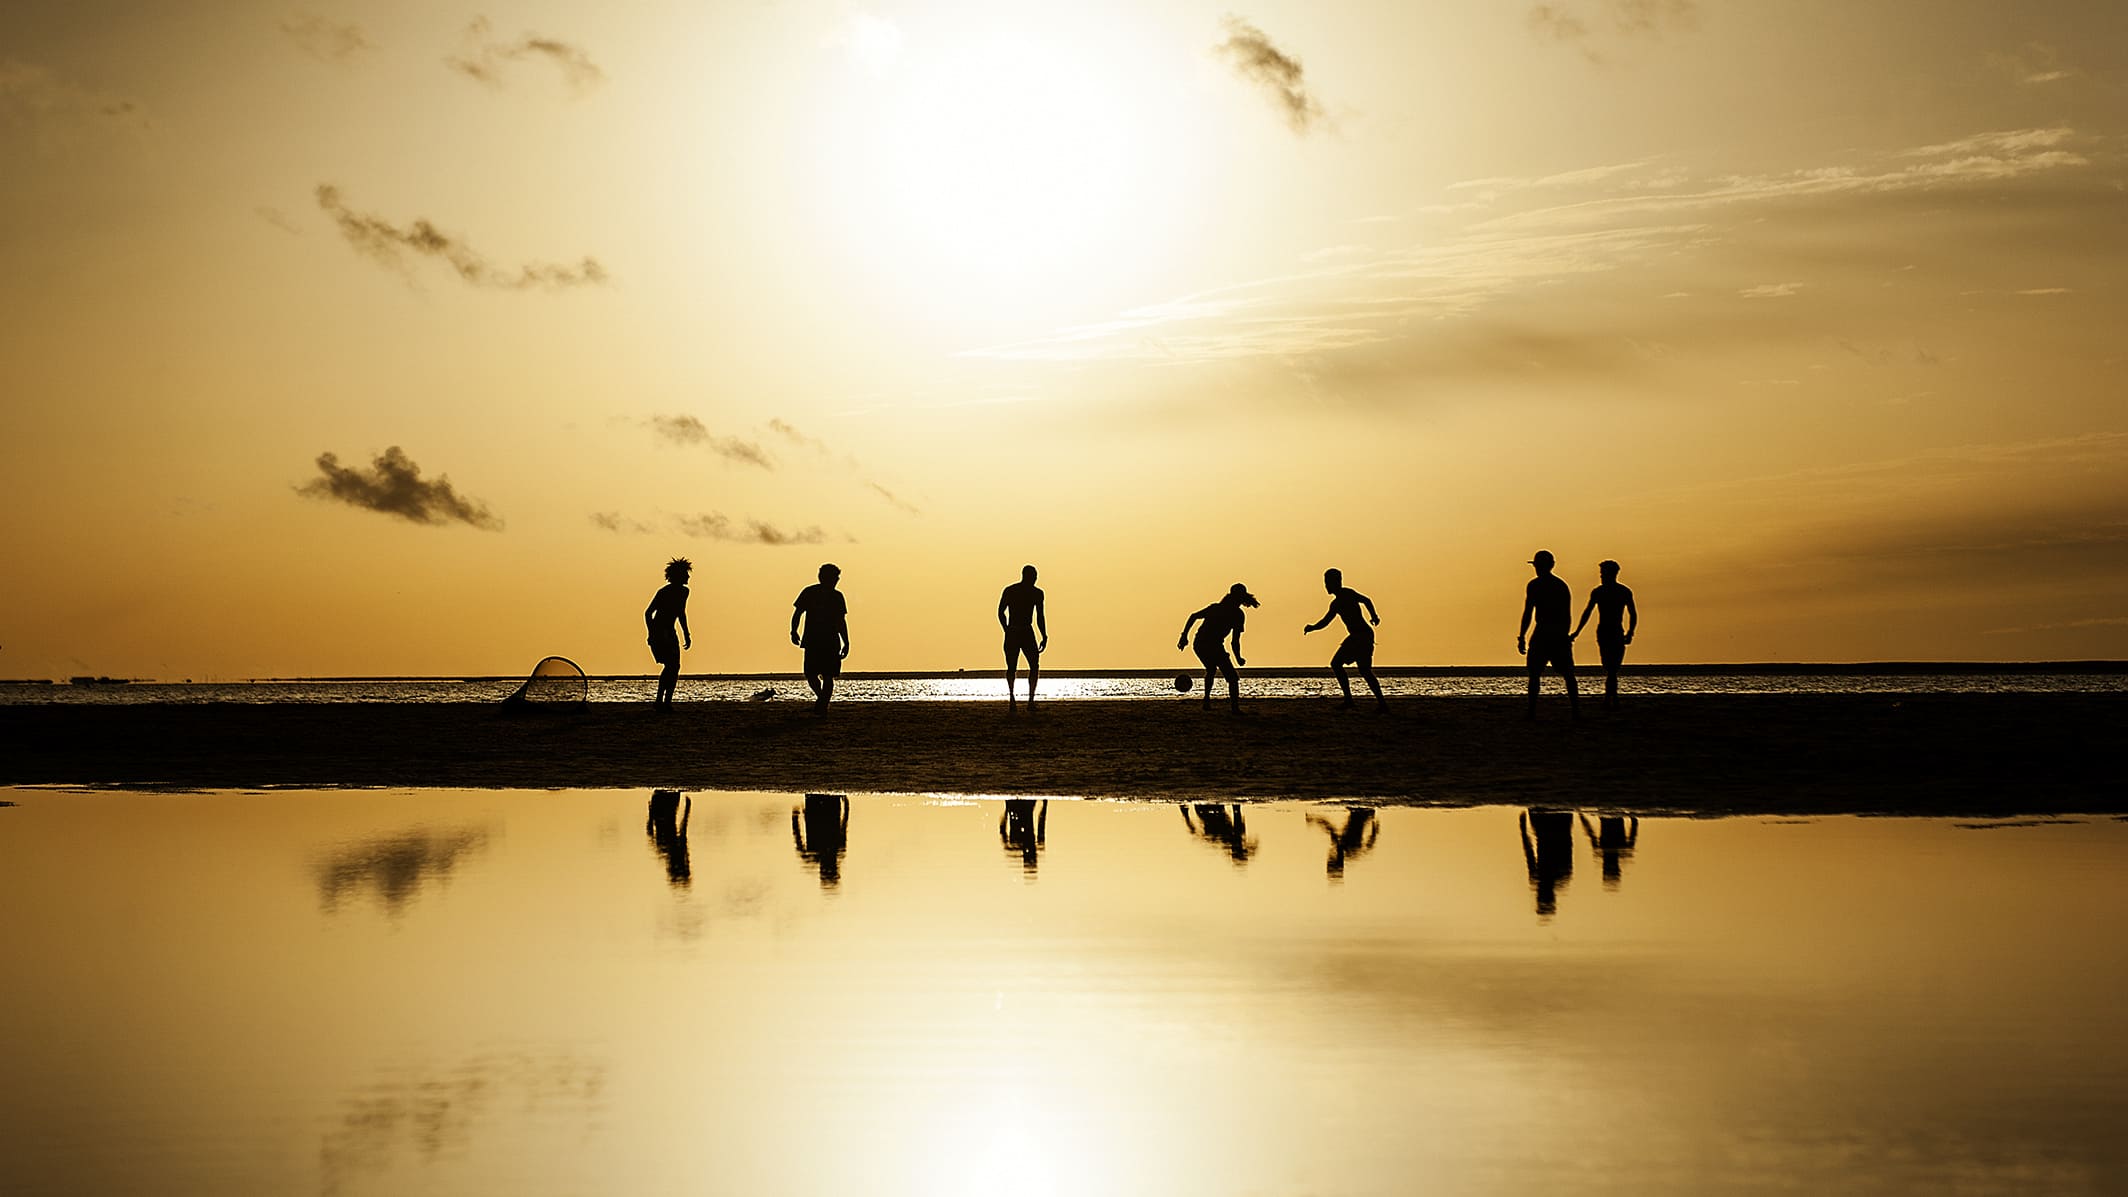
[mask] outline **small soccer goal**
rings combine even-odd
[[[525,681],[504,701],[506,705],[535,705],[543,707],[584,704],[588,699],[588,684],[584,672],[577,664],[565,657],[549,656],[539,661]]]

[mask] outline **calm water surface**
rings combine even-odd
[[[0,905],[8,924],[0,996],[0,1193],[319,1194],[1704,1192],[1708,1191],[2102,1193],[2128,1186],[2128,1019],[2119,880],[2128,822],[1971,823],[1926,819],[1632,820],[1554,811],[1124,804],[742,793],[373,791],[171,794],[0,789]]]

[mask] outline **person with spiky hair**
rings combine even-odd
[[[688,587],[692,566],[687,558],[673,558],[664,568],[665,585],[656,592],[644,613],[650,650],[662,667],[653,704],[668,705],[672,703],[679,673],[681,650],[692,646],[686,615]]]

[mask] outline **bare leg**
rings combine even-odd
[[[1540,684],[1540,675],[1537,669],[1531,669],[1528,674],[1528,702],[1526,718],[1534,719],[1536,713],[1537,701]]]
[[[1575,672],[1571,667],[1563,670],[1565,683],[1570,703],[1570,713],[1572,717],[1578,718],[1578,687]]]
[[[1238,675],[1234,667],[1229,663],[1222,663],[1221,669],[1227,681],[1230,703],[1233,710],[1238,713],[1240,709],[1239,704]],[[1208,679],[1207,684],[1207,697],[1209,700],[1210,683]]]
[[[1332,669],[1343,695],[1343,706],[1350,707],[1354,705],[1352,697],[1349,676],[1342,662],[1334,659],[1331,664]]]
[[[1005,659],[1005,668],[1008,692],[1008,706],[1017,709],[1016,687],[1017,668],[1019,655],[1017,650],[1008,650]]]
[[[1386,703],[1381,686],[1372,669],[1370,664],[1362,663],[1359,667],[1361,674],[1371,691],[1376,701],[1378,710],[1386,708]]]
[[[662,669],[658,685],[658,701],[669,704],[673,699],[679,672],[679,665],[677,661],[666,664]]]
[[[1036,692],[1039,676],[1039,652],[1030,652],[1028,659],[1028,674],[1029,680],[1028,705],[1031,711],[1034,705]],[[1046,807],[1044,813],[1046,819]]]

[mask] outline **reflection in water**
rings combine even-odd
[[[839,861],[846,847],[850,805],[845,795],[807,793],[801,806],[793,808],[791,818],[793,839],[800,858],[816,869],[822,888],[834,888],[840,881]]]
[[[1536,913],[1549,918],[1557,909],[1557,889],[1570,880],[1573,864],[1573,815],[1566,811],[1532,807],[1519,819],[1522,845],[1530,883],[1535,893]]]
[[[1256,841],[1247,835],[1242,804],[1183,804],[1182,811],[1186,824],[1192,833],[1223,848],[1237,866],[1244,865],[1256,847]]]
[[[535,1059],[524,1055],[476,1056],[451,1069],[411,1072],[382,1079],[342,1100],[337,1125],[327,1132],[320,1147],[321,1191],[336,1194],[370,1175],[389,1172],[398,1152],[410,1146],[418,1162],[426,1164],[464,1152],[479,1122],[506,1096],[511,1122],[527,1114],[549,1113],[563,1120],[585,1121],[602,1107],[605,1067],[569,1055]]]
[[[1375,808],[1364,806],[1347,807],[1347,813],[1342,826],[1334,825],[1327,819],[1313,813],[1307,815],[1308,821],[1329,835],[1330,846],[1326,864],[1327,875],[1334,880],[1342,880],[1346,863],[1373,848],[1379,829]]]
[[[1039,852],[1046,842],[1047,800],[1007,799],[999,823],[999,834],[1005,849],[1020,856],[1024,874],[1031,879],[1036,874]]]
[[[1600,814],[1593,828],[1585,814],[1578,817],[1593,851],[1601,858],[1603,885],[1608,889],[1616,889],[1622,877],[1622,861],[1633,853],[1638,833],[1638,816],[1618,814]]]
[[[685,888],[692,881],[687,839],[687,826],[691,813],[691,798],[684,798],[678,790],[654,790],[650,798],[646,822],[646,831],[663,860],[670,884]]]
[[[445,880],[463,856],[485,848],[488,838],[487,828],[469,828],[446,833],[421,830],[356,842],[334,851],[316,868],[321,905],[331,913],[351,894],[371,887],[388,912],[397,914],[427,882]]]

